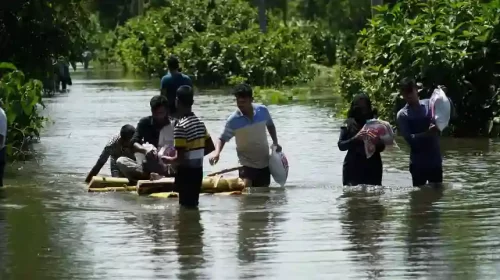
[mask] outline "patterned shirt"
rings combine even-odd
[[[128,157],[135,160],[135,156],[134,153],[131,148],[123,146],[120,140],[121,139],[120,135],[114,135],[109,141],[104,148],[99,158],[98,163],[102,165],[104,165],[108,159],[109,158],[111,157],[112,162],[116,161],[119,157],[124,156]]]
[[[203,166],[203,162],[206,140],[210,139],[210,136],[203,122],[193,113],[189,113],[179,119],[174,129],[174,145],[176,149],[185,149],[185,156],[183,161],[178,164],[181,166],[198,168]]]

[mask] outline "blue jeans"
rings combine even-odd
[[[6,149],[5,147],[0,150],[0,187],[3,187],[3,181],[4,173],[6,162]]]

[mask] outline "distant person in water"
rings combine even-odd
[[[161,95],[166,97],[168,101],[168,107],[170,116],[175,116],[176,110],[175,102],[176,98],[176,94],[179,87],[185,85],[193,87],[192,81],[190,77],[180,72],[180,65],[179,61],[177,57],[172,55],[167,59],[168,72],[161,80]]]
[[[273,144],[277,146],[277,151],[281,151],[281,147],[278,143],[276,128],[267,107],[259,104],[253,104],[253,92],[251,87],[247,84],[241,84],[232,89],[232,94],[236,99],[237,110],[229,116],[226,122],[224,130],[217,143],[215,150],[210,157],[210,164],[217,164],[221,152],[226,142],[234,137],[236,142],[236,147],[237,155],[242,166],[239,177],[244,180],[246,185],[256,187],[268,187],[270,184],[271,176],[269,166],[269,156],[270,152],[266,129],[272,139]]]
[[[119,171],[117,164],[117,159],[121,157],[125,157],[130,159],[135,160],[133,149],[131,144],[131,140],[135,132],[135,128],[132,125],[129,124],[122,126],[119,134],[112,137],[106,145],[103,150],[98,160],[87,176],[84,182],[88,183],[91,181],[92,177],[97,176],[100,171],[106,162],[110,159],[110,168],[112,177],[125,177],[123,173]]]
[[[56,91],[61,91],[65,92],[67,88],[67,85],[72,85],[72,81],[70,76],[69,65],[64,56],[60,56],[57,61],[54,65],[54,71],[55,87]]]
[[[439,131],[432,120],[431,113],[429,106],[429,99],[421,100],[419,98],[417,86],[414,79],[406,78],[400,81],[400,92],[406,104],[397,114],[397,121],[400,132],[410,147],[410,162],[409,169],[412,176],[412,180],[413,186],[422,186],[428,183],[437,184],[441,184],[443,179],[442,160],[439,141]]]
[[[376,145],[376,150],[372,157],[367,158],[362,137],[364,134],[358,134],[365,124],[367,120],[375,118],[376,110],[373,109],[369,97],[362,93],[355,96],[348,112],[348,118],[344,124],[340,129],[340,136],[338,142],[338,148],[342,151],[347,151],[343,165],[343,173],[342,177],[344,186],[353,186],[361,184],[366,185],[374,185],[378,186],[382,185],[383,167],[380,153],[386,148],[382,141],[378,141]]]
[[[6,147],[7,127],[7,118],[5,112],[2,107],[4,105],[0,103],[0,187],[3,187],[3,183],[4,173],[6,162]]]
[[[151,173],[156,173],[165,176],[172,176],[174,171],[170,166],[162,165],[158,157],[157,151],[159,148],[160,132],[165,128],[165,137],[167,142],[174,142],[173,128],[168,113],[168,108],[167,99],[160,95],[156,95],[150,101],[151,115],[140,119],[138,123],[134,134],[131,141],[135,152],[143,154],[146,158],[144,162],[138,162],[127,157],[120,157],[117,161],[118,168],[129,180],[133,181],[150,178]],[[148,143],[152,145],[157,149],[148,150],[143,144]]]

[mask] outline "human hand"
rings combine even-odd
[[[429,132],[434,133],[432,134],[437,134],[439,131],[438,127],[434,124],[431,124],[429,128]]]
[[[277,143],[273,143],[274,146],[276,146],[276,150],[277,152],[281,152],[282,151],[282,147],[278,144]]]
[[[211,165],[215,165],[219,161],[220,155],[220,154],[215,151],[213,152],[209,155],[209,162]]]

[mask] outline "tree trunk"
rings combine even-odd
[[[266,6],[265,0],[259,0],[259,5],[258,9],[259,15],[259,21],[260,27],[262,32],[265,33],[267,32],[266,11]]]
[[[383,5],[383,0],[371,0],[371,2],[372,10],[371,8],[372,13],[372,17],[376,15],[377,13],[378,12],[374,9],[372,8],[378,6]]]

